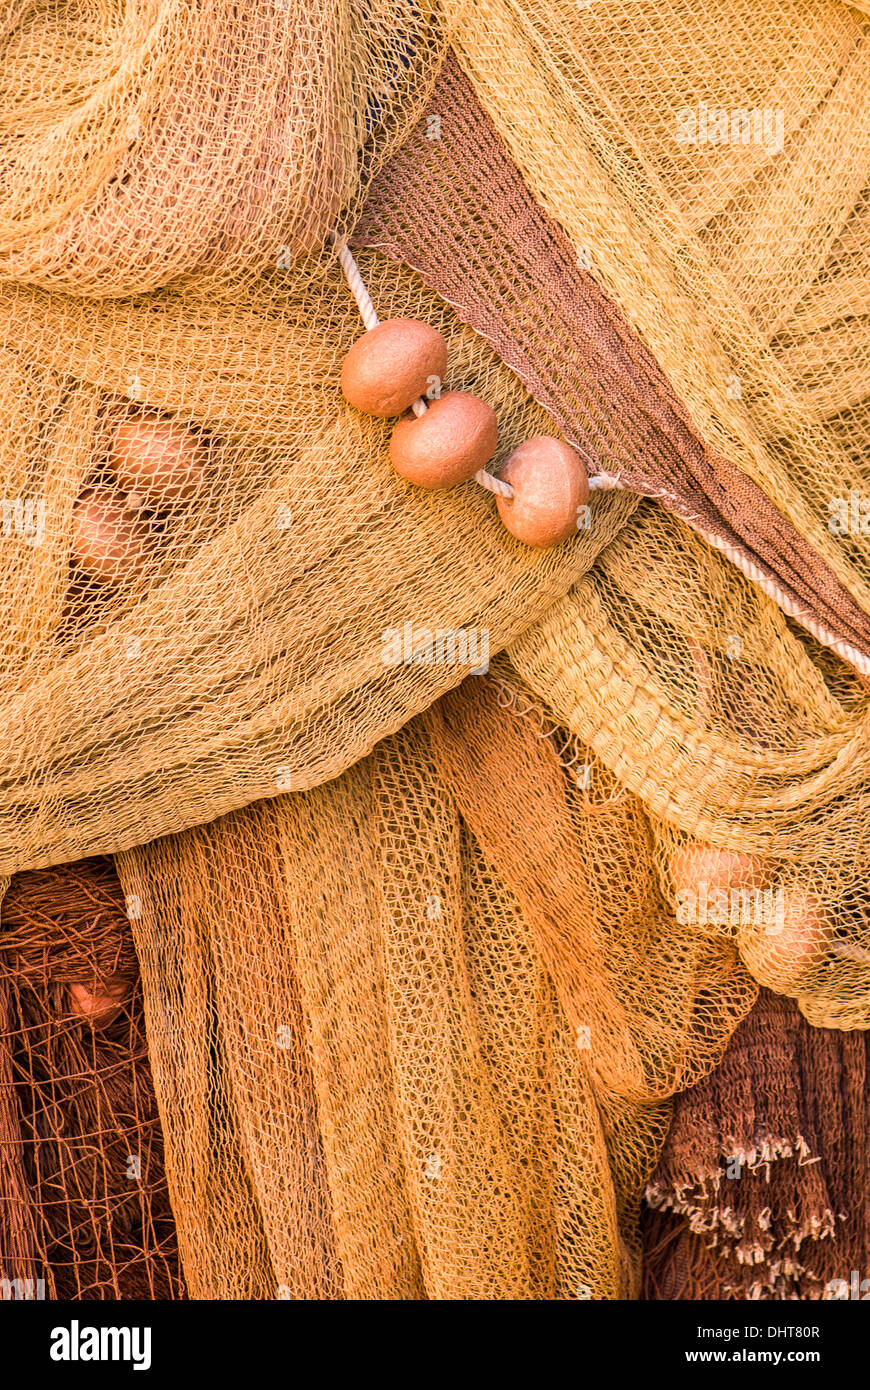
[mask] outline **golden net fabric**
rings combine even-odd
[[[37,0],[13,0],[0,19],[0,84],[3,106],[0,152],[4,174],[0,238],[0,276],[5,280],[96,298],[138,293],[187,280],[239,285],[274,265],[279,247],[288,265],[320,250],[327,234],[361,192],[360,152],[366,147],[366,171],[376,166],[421,100],[444,45],[445,29],[430,5],[391,0],[339,0],[325,7],[310,0],[253,0],[241,6],[229,0],[70,0],[48,6]]]
[[[385,665],[383,631],[409,622],[436,631],[486,626],[492,651],[502,646],[577,578],[636,503],[629,497],[605,501],[600,526],[565,550],[532,553],[504,532],[477,488],[435,497],[398,480],[387,462],[388,424],[358,415],[342,402],[337,384],[341,357],[359,332],[358,314],[333,260],[325,262],[312,285],[291,281],[279,270],[245,290],[244,308],[204,290],[160,291],[141,301],[81,302],[15,287],[0,293],[7,337],[28,343],[28,353],[8,351],[3,434],[9,493],[35,505],[31,527],[10,520],[5,545],[3,726],[10,774],[3,796],[3,870],[10,871],[144,840],[276,791],[307,786],[341,770],[465,673],[449,666]],[[208,484],[184,511],[147,517],[148,559],[122,588],[77,581],[68,557],[71,509],[81,488],[106,476],[106,430],[141,411],[127,397],[132,372],[140,399],[209,434]],[[414,280],[373,261],[365,267],[383,314],[423,316],[446,332],[451,352],[451,385],[477,391],[498,409],[503,449],[547,428],[547,419],[491,350]]]
[[[261,797],[333,776],[463,675],[451,670],[383,663],[383,631],[407,621],[449,631],[485,621],[493,648],[503,644],[581,572],[632,505],[617,502],[599,537],[554,555],[533,555],[504,534],[486,499],[469,489],[436,499],[399,482],[386,461],[389,426],[351,412],[338,393],[338,366],[361,326],[325,234],[353,218],[367,181],[424,103],[447,37],[445,22],[428,7],[364,1],[331,6],[205,0],[190,4],[16,6],[6,17],[0,75],[6,115],[7,239],[0,261],[0,325],[3,371],[0,424],[3,481],[2,714],[7,754],[0,871],[34,867],[151,838]],[[204,466],[204,482],[182,507],[163,494],[139,499],[123,584],[98,583],[72,559],[77,496],[113,492],[119,427],[144,418],[186,428]],[[480,391],[499,412],[503,448],[546,428],[546,418],[495,355],[410,275],[375,263],[364,266],[382,315],[418,314],[447,332],[453,386]]]
[[[868,349],[863,333],[868,266],[864,191],[870,178],[870,110],[866,96],[870,38],[863,14],[833,0],[714,1],[710,6],[682,0],[626,6],[614,0],[579,7],[565,0],[541,6],[525,0],[489,0],[485,6],[456,6],[455,52],[538,202],[556,218],[655,356],[707,442],[755,479],[867,610],[868,548],[860,535],[832,535],[828,528],[830,502],[863,488]]]
[[[665,513],[645,503],[593,572],[509,648],[518,672],[551,706],[555,718],[583,738],[662,823],[658,836],[661,880],[676,907],[676,884],[671,869],[675,852],[688,839],[761,858],[770,868],[770,892],[810,894],[823,904],[831,926],[826,950],[793,984],[779,990],[796,997],[811,1023],[841,1028],[870,1027],[870,943],[865,855],[868,769],[865,700],[858,683],[797,630],[756,589]],[[746,921],[730,915],[712,925],[744,944],[757,925],[757,913]],[[668,566],[666,583],[648,565],[651,553]]]
[[[864,190],[868,182],[867,23],[854,9],[839,4],[695,5],[684,1],[627,8],[621,4],[539,6],[498,0],[457,14],[456,52],[481,101],[538,200],[558,221],[657,359],[705,440],[755,480],[866,611],[869,549],[858,515],[866,504],[865,425],[870,359],[862,334],[868,271]],[[847,1028],[870,1025],[868,886],[863,853],[867,812],[867,705],[857,681],[677,522],[645,503],[593,572],[511,647],[511,658],[539,695],[670,828],[662,835],[659,870],[673,901],[670,856],[685,836],[769,859],[776,887],[818,897],[834,925],[829,949],[789,992],[815,1024]]]
[[[706,1071],[756,992],[728,943],[715,944],[673,922],[654,875],[652,830],[638,802],[595,764],[595,793],[581,792],[534,719],[508,706],[503,679],[471,682],[342,776],[314,790],[270,801],[117,856],[124,888],[142,901],[134,931],[142,966],[154,1074],[165,1132],[167,1173],[187,1280],[193,1297],[612,1298],[637,1294],[639,1196],[668,1126],[668,1096]],[[491,818],[495,780],[513,787],[504,820]],[[653,945],[663,969],[644,967]]]

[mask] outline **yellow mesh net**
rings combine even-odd
[[[639,5],[627,25],[622,4],[537,6],[497,2],[463,12],[455,45],[480,99],[540,201],[557,217],[654,353],[706,439],[759,484],[866,610],[867,549],[863,526],[865,400],[870,362],[861,334],[868,272],[864,203],[869,151],[864,73],[870,40],[862,16],[839,4]],[[681,525],[645,505],[588,578],[520,639],[511,656],[539,694],[671,828],[662,840],[661,879],[673,894],[683,884],[667,868],[679,834],[765,858],[767,889],[806,949],[807,970],[785,978],[770,942],[755,941],[754,922],[737,930],[746,956],[761,981],[796,996],[811,1022],[844,1028],[870,1026],[867,889],[860,843],[867,784],[865,702],[855,681]],[[820,933],[813,924],[818,904],[831,922]]]
[[[710,6],[675,0],[626,6],[615,0],[578,7],[566,0],[543,6],[523,0],[489,0],[485,6],[457,6],[456,52],[486,110],[539,201],[555,216],[656,357],[705,438],[757,482],[867,610],[868,554],[858,536],[828,530],[830,503],[861,489],[868,348],[861,334],[868,269],[864,195],[870,157],[866,77],[870,40],[863,15],[833,0],[775,0],[760,7],[751,0],[715,0]]]
[[[338,779],[310,791],[268,802],[118,856],[122,883],[140,906],[134,930],[142,967],[154,1073],[166,1138],[167,1172],[191,1294],[202,1297],[499,1298],[609,1298],[637,1294],[637,1205],[668,1121],[663,1095],[698,1064],[677,1054],[695,997],[682,978],[665,977],[666,1005],[682,1010],[662,1041],[653,1001],[623,1004],[624,1044],[614,1045],[611,961],[599,946],[631,896],[664,909],[652,876],[633,886],[634,861],[650,837],[638,804],[612,786],[587,805],[567,806],[570,783],[534,725],[490,697],[466,698],[455,708],[457,722],[490,712],[488,756],[510,769],[501,734],[520,741],[549,767],[550,797],[579,841],[620,828],[626,853],[593,888],[614,916],[606,925],[588,908],[567,924],[576,939],[554,943],[544,920],[522,909],[511,888],[510,844],[481,842],[473,826],[486,801],[465,805],[473,784],[454,759],[447,730],[415,721]],[[715,961],[682,935],[669,946],[674,961],[704,982],[707,1022],[722,1036],[752,1001],[750,981],[731,987],[733,951]],[[568,977],[579,951],[601,961],[599,976],[580,997]],[[633,922],[639,945],[652,926],[639,910]]]
[[[870,437],[870,345],[864,303],[870,277],[870,18],[837,0],[594,0],[426,0],[135,0],[15,0],[0,19],[0,533],[1,874],[114,852],[140,956],[150,1052],[186,1285],[197,1297],[612,1298],[638,1294],[637,1207],[667,1128],[670,1097],[712,1068],[761,983],[793,998],[817,1027],[870,1028],[867,684],[675,515],[665,488],[648,500],[617,490],[593,499],[590,525],[555,551],[531,551],[509,536],[480,488],[429,493],[400,481],[388,463],[389,424],[352,411],[339,392],[340,362],[362,327],[328,237],[353,233],[370,187],[420,121],[434,141],[452,110],[431,108],[439,67],[450,49],[533,202],[528,224],[549,217],[624,318],[623,348],[642,378],[649,351],[703,443],[733,465],[737,501],[752,514],[752,482],[780,512],[782,550],[816,559],[862,615],[870,615],[865,448]],[[556,432],[547,404],[586,371],[582,326],[547,337],[538,300],[487,223],[444,183],[434,202],[405,216],[461,235],[461,280],[485,283],[493,314],[526,326],[527,361],[506,365],[497,332],[474,332],[460,297],[442,296],[369,233],[359,265],[380,317],[420,317],[446,335],[449,387],[480,394],[499,414],[498,461],[529,436]],[[475,663],[385,656],[386,635],[485,632],[482,679],[465,680]],[[571,398],[630,465],[633,423],[607,419],[608,375]]]

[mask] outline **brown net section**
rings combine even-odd
[[[147,1054],[138,970],[124,899],[110,860],[88,860],[60,869],[16,875],[1,907],[0,938],[0,1273],[6,1298],[165,1299],[183,1295],[174,1226],[163,1168],[163,1144]]]
[[[562,757],[506,664],[496,679],[472,679],[341,777],[310,791],[268,802],[118,856],[122,881],[142,905],[134,926],[142,966],[156,1086],[166,1135],[168,1177],[189,1284],[198,1297],[570,1298],[635,1296],[639,1285],[638,1203],[669,1123],[667,1097],[712,1067],[756,993],[729,943],[677,925],[655,878],[653,831],[640,805],[577,743]],[[585,756],[592,782],[570,773]],[[215,1258],[230,1240],[236,1261]]]
[[[676,1101],[674,1120],[657,1170],[646,1191],[644,1297],[656,1299],[856,1299],[870,1253],[870,1190],[867,1148],[869,1091],[866,1034],[811,1029],[792,1003],[763,990],[755,1007],[734,1034],[719,1069]]]

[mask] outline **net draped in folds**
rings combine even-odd
[[[656,1168],[676,1093],[704,1083],[768,977],[746,921],[685,916],[676,867],[698,843],[756,872],[822,939],[778,986],[815,1030],[870,1028],[870,765],[868,761],[870,336],[870,16],[837,0],[594,0],[254,0],[14,1],[0,17],[0,874],[10,896],[0,907],[0,1232],[25,1279],[97,1230],[97,1254],[59,1289],[184,1291],[197,1298],[619,1298],[641,1293],[639,1204]],[[593,497],[587,521],[563,547],[538,552],[516,542],[476,484],[431,493],[398,479],[388,459],[392,422],[357,413],[341,398],[340,366],[362,323],[335,256],[350,244],[379,316],[422,318],[448,341],[447,388],[478,393],[499,415],[495,467],[524,439],[558,433],[626,486]],[[88,1093],[69,1147],[83,1141],[121,1036],[51,1031],[52,978],[39,962],[35,1003],[14,912],[21,883],[75,861],[113,855],[128,907],[121,956],[141,984],[151,1087],[109,1125],[110,1220],[85,1196],[69,1229],[53,1225],[56,1172],[34,1168],[22,1103],[56,1072]],[[167,1224],[159,1239],[135,1226],[114,1149],[144,1125],[161,1145],[149,1202]],[[483,661],[428,660],[419,634],[486,634]],[[123,1085],[146,1073],[135,993]],[[104,1250],[122,1226],[131,1242],[123,1259]],[[95,559],[106,517],[121,541]],[[59,1118],[46,1108],[48,1156]]]
[[[8,653],[1,713],[9,774],[0,797],[1,867],[7,871],[128,844],[211,818],[235,805],[333,776],[465,674],[454,666],[384,664],[385,630],[486,628],[492,651],[502,646],[580,575],[637,502],[629,497],[601,499],[600,525],[557,552],[532,552],[504,532],[479,488],[436,496],[399,481],[387,462],[388,423],[361,416],[342,402],[337,385],[341,356],[359,333],[359,315],[334,262],[322,268],[319,284],[301,287],[279,271],[246,290],[244,309],[199,290],[159,292],[142,301],[79,302],[17,287],[0,295],[1,331],[30,345],[49,362],[37,371],[13,351],[8,364],[15,395],[1,429],[9,468],[43,538],[9,524]],[[127,395],[133,373],[143,402],[189,424],[209,462],[199,494],[182,510],[145,509],[146,558],[126,584],[112,588],[69,575],[71,513],[78,491],[106,478],[106,432],[142,415]],[[446,332],[452,357],[450,386],[477,391],[499,411],[501,450],[548,428],[548,418],[489,348],[407,272],[396,277],[375,259],[364,266],[384,316],[420,315]],[[34,412],[31,454],[22,449],[23,402]]]
[[[123,886],[142,903],[134,929],[142,968],[171,1189],[185,1265],[199,1271],[196,1296],[458,1298],[624,1298],[638,1292],[638,1194],[665,1134],[672,1091],[705,1072],[755,995],[732,947],[674,927],[655,878],[651,829],[638,802],[599,770],[595,794],[579,793],[551,741],[503,699],[501,683],[474,679],[339,778],[314,790],[270,801],[118,856]],[[515,781],[505,821],[490,818],[491,778]],[[670,967],[659,976],[641,966],[652,939]],[[237,1259],[214,1260],[215,1229]]]
[[[649,348],[705,439],[761,487],[867,611],[868,551],[861,535],[828,531],[830,502],[862,490],[868,361],[864,312],[868,270],[864,190],[870,178],[870,110],[865,92],[870,36],[864,15],[834,0],[775,0],[760,7],[751,0],[716,0],[707,6],[676,0],[627,7],[607,1],[579,8],[569,1],[489,0],[485,6],[456,6],[458,60],[537,201],[556,219]]]
[[[532,197],[469,81],[452,56],[445,61],[431,95],[431,106],[451,113],[432,141],[429,116],[417,125],[374,182],[353,239],[409,264],[496,348],[593,469],[680,516],[772,592],[776,600],[830,645],[869,674],[870,629],[866,614],[805,536],[779,512],[772,498],[727,456],[719,443],[705,439],[654,357],[631,330],[592,272],[589,248],[574,246],[561,228]]]

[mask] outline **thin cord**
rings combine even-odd
[[[623,482],[618,476],[602,473],[598,473],[589,477],[588,482],[589,491],[621,490],[625,490]]]
[[[765,575],[762,570],[741,551],[713,533],[709,532],[692,522],[686,521],[688,525],[769,596],[786,615],[794,619],[822,645],[829,649],[863,675],[870,676],[870,659],[845,640],[838,638]]]
[[[336,233],[330,233],[330,241],[335,249],[349,288],[355,300],[366,329],[370,330],[378,326],[380,322],[372,300],[355,260],[346,242],[339,243]]]
[[[730,545],[715,533],[709,531],[680,513],[680,519],[769,596],[785,614],[798,622],[822,645],[829,649],[864,676],[870,675],[870,659],[846,641],[837,637],[787,594],[772,580],[740,549]],[[589,479],[589,490],[623,489],[624,485],[618,476],[600,473]],[[668,494],[676,501],[675,494]]]

